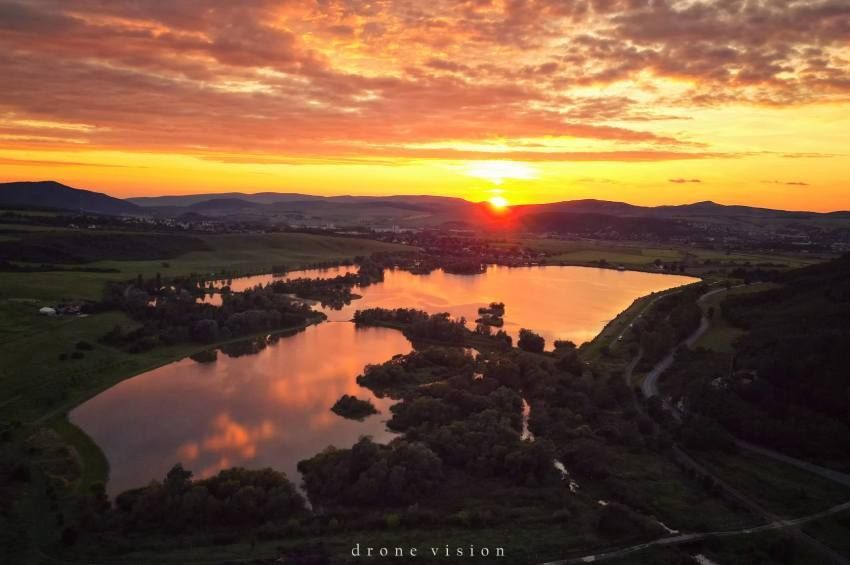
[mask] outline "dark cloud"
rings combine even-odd
[[[762,183],[767,184],[778,184],[790,186],[810,186],[810,184],[806,182],[798,181],[781,181],[775,180],[773,181],[762,181]]]
[[[692,179],[682,178],[676,178],[672,179],[668,179],[670,180],[668,182],[677,184],[696,183],[701,183],[702,181],[701,179],[691,178]]]

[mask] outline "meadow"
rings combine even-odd
[[[149,252],[155,257],[142,260],[122,260],[117,252],[103,259],[86,262],[85,267],[99,272],[69,270],[37,272],[0,272],[0,299],[29,298],[43,300],[100,299],[105,281],[128,280],[140,275],[149,278],[160,272],[163,277],[183,276],[193,274],[205,277],[232,276],[264,273],[307,266],[312,264],[340,262],[376,252],[409,249],[402,246],[371,240],[300,233],[260,233],[252,234],[192,235],[202,250],[192,250],[174,257],[165,249],[159,258],[154,248]],[[12,246],[15,240],[25,240],[28,234],[7,231],[2,234]],[[70,230],[51,230],[50,233],[59,239]],[[97,232],[98,239],[110,239],[111,231]],[[61,265],[66,269],[80,265]],[[46,230],[32,230],[42,233]]]
[[[730,250],[707,249],[685,245],[668,245],[655,242],[615,242],[611,241],[522,238],[515,240],[507,240],[508,245],[518,243],[547,254],[547,262],[551,264],[596,265],[602,260],[613,266],[621,265],[625,268],[636,270],[656,270],[655,261],[659,260],[664,263],[683,262],[687,265],[687,274],[699,274],[722,267],[733,268],[740,266],[769,266],[782,269],[795,268],[823,261],[825,257],[804,254],[753,252]]]

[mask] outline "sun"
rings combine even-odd
[[[489,199],[489,203],[494,209],[501,210],[505,209],[509,204],[508,200],[502,196],[495,195]]]

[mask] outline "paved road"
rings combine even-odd
[[[754,534],[768,531],[792,528],[850,509],[850,502],[845,502],[821,512],[790,520],[776,520],[763,525],[736,530],[699,533],[683,534],[662,537],[651,541],[631,546],[578,557],[544,563],[538,565],[576,565],[586,563],[591,563],[624,557],[630,554],[653,547],[670,546],[682,544],[714,538],[720,538]],[[838,556],[842,560],[838,563],[847,561]]]
[[[674,347],[662,360],[657,363],[647,375],[641,385],[642,394],[647,398],[659,395],[658,386],[658,378],[672,365],[677,347]],[[703,316],[700,321],[700,326],[682,343],[691,348],[710,327],[710,323],[707,317]],[[697,301],[702,304],[707,298],[722,292],[724,292],[728,289],[722,288],[710,291],[702,295]],[[664,400],[665,408],[672,409],[665,400]]]
[[[675,290],[661,293],[644,306],[644,307],[626,327],[615,337],[615,343],[619,341],[624,337],[625,333],[631,329],[632,325],[640,319],[655,303],[661,299],[683,291],[680,288]]]
[[[850,474],[827,468],[780,453],[771,449],[752,444],[735,438],[735,443],[738,447],[784,463],[792,465],[850,488]],[[641,385],[641,390],[645,398],[659,395],[658,382],[659,378],[673,363],[676,347],[656,365],[652,369],[647,375]],[[703,315],[698,329],[693,332],[682,344],[691,348],[710,327],[710,320]],[[662,398],[664,408],[671,412],[675,418],[680,418],[679,409],[669,403],[668,399]],[[728,290],[725,288],[710,291],[704,294],[698,299],[698,303],[704,303],[709,297]],[[737,288],[745,285],[737,285],[730,288]],[[629,367],[634,367],[634,363]]]
[[[730,531],[683,534],[662,537],[652,541],[624,548],[547,563],[539,565],[569,565],[594,562],[618,558],[653,547],[675,545],[708,539],[752,534],[766,531],[793,528],[806,523],[850,508],[850,502],[842,503],[822,512],[791,520],[784,520],[763,508],[700,464],[678,446],[673,446],[674,455],[681,461],[701,474],[712,477],[720,487],[744,506],[767,521],[764,525]],[[843,484],[850,486],[850,475],[792,458],[765,448],[739,441],[735,442],[741,447],[796,466]],[[641,387],[642,393],[647,398],[658,394],[658,379],[672,364],[677,346],[650,370]],[[843,556],[816,539],[798,530],[789,533],[809,546],[830,562],[844,564],[849,563]],[[710,321],[704,315],[699,326],[682,344],[691,348],[710,327]],[[626,381],[631,382],[631,374],[643,352],[639,352],[625,370]],[[727,290],[722,288],[707,292],[697,300],[702,303],[711,296]],[[678,416],[678,412],[665,401],[665,406]],[[641,315],[655,302],[655,300],[642,311]]]

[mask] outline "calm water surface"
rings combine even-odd
[[[374,307],[415,307],[432,313],[449,312],[456,317],[465,316],[472,326],[480,308],[494,301],[506,303],[503,329],[516,339],[520,328],[531,329],[545,337],[549,350],[554,339],[570,339],[578,345],[595,337],[606,323],[628,307],[639,296],[698,281],[691,277],[579,267],[548,266],[516,268],[490,266],[484,275],[452,275],[437,270],[428,275],[415,275],[405,271],[385,271],[385,281],[354,291],[363,297],[340,310],[323,309],[329,320],[349,321],[356,310]]]
[[[110,463],[109,492],[114,494],[161,477],[178,460],[198,476],[208,476],[223,468],[239,465],[254,467],[273,466],[297,481],[296,463],[331,445],[350,447],[362,435],[372,435],[376,441],[388,440],[391,435],[384,427],[391,401],[378,399],[354,382],[366,364],[384,362],[396,354],[410,352],[411,345],[398,331],[380,328],[356,328],[350,323],[324,323],[279,340],[256,354],[232,358],[220,352],[216,362],[205,364],[185,359],[126,380],[85,403],[71,413],[71,420],[88,433],[102,448]],[[343,419],[329,409],[344,393],[371,399],[380,413],[361,422]]]
[[[550,347],[552,339],[570,339],[579,344],[594,337],[606,323],[639,296],[696,281],[689,277],[574,267],[491,268],[483,276],[448,275],[439,270],[426,276],[388,270],[384,282],[357,290],[363,297],[340,311],[326,310],[330,321],[277,341],[258,353],[232,358],[220,352],[216,363],[204,364],[184,359],[124,381],[78,407],[69,417],[98,443],[110,462],[109,493],[114,494],[161,477],[178,460],[198,476],[207,476],[229,466],[272,467],[284,471],[297,482],[296,464],[329,446],[348,447],[364,434],[386,442],[391,436],[385,427],[390,401],[377,399],[354,381],[366,364],[382,362],[412,349],[400,331],[378,328],[356,328],[349,322],[355,309],[373,307],[416,307],[432,312],[445,311],[474,320],[479,307],[498,300],[506,303],[505,330],[515,335],[522,326],[542,333]],[[343,393],[370,399],[382,413],[357,423],[337,416],[329,409]],[[245,288],[273,280],[270,274],[264,282],[257,277],[239,279]],[[346,273],[324,271],[290,276],[333,276]]]
[[[298,278],[311,278],[330,279],[350,273],[357,274],[359,267],[354,265],[298,270],[288,272],[282,275],[272,274],[266,274],[211,281],[216,289],[228,285],[233,292],[241,292],[259,285],[264,286],[272,282],[281,281],[286,281]],[[219,307],[222,302],[220,293],[206,294],[202,301]]]

